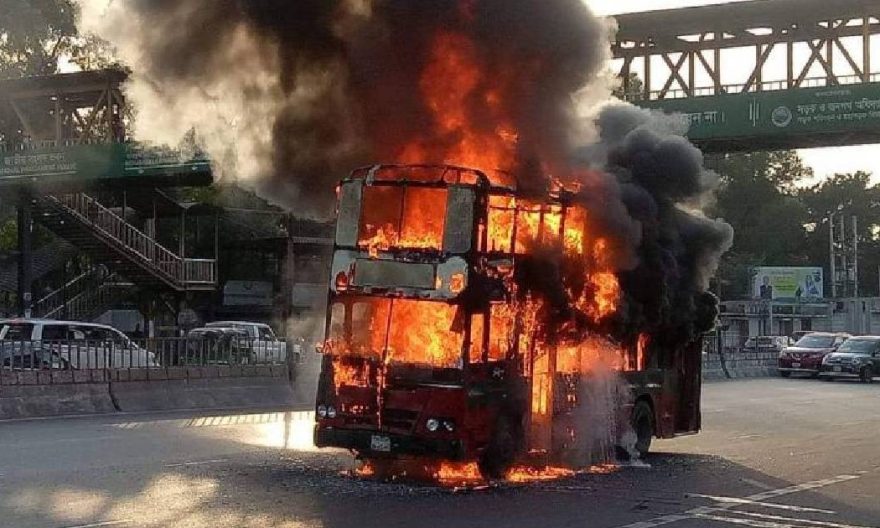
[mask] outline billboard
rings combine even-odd
[[[745,93],[733,93],[714,96],[656,100],[635,102],[640,106],[660,109],[681,114],[690,126],[688,136],[692,141],[749,139],[762,138],[782,141],[806,134],[829,134],[860,131],[875,132],[880,126],[880,83],[874,82],[841,86],[776,90]]]
[[[800,299],[809,300],[820,299],[824,297],[823,284],[823,268],[819,267],[755,267],[753,271],[753,297],[766,300],[783,299]]]
[[[154,186],[158,184],[207,185],[213,181],[210,163],[203,155],[185,155],[176,150],[133,143],[113,144],[78,144],[29,150],[0,151],[0,186],[30,184],[59,187],[65,189],[98,182],[124,181],[128,185],[139,182],[146,186]]]

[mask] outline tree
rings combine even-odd
[[[848,218],[855,215],[858,219],[859,263],[860,274],[859,289],[862,294],[877,292],[878,276],[878,265],[880,265],[880,186],[871,184],[871,174],[862,171],[851,174],[838,174],[821,183],[799,192],[799,197],[808,212],[812,229],[807,238],[807,252],[813,264],[825,263],[829,261],[829,218],[832,212]],[[847,221],[847,230],[852,225]],[[825,273],[829,280],[831,273]]]
[[[78,10],[74,0],[4,0],[0,5],[0,78],[14,78],[30,75],[52,74],[58,70],[58,58],[74,50],[76,38],[78,34],[75,22]]]
[[[733,248],[722,260],[718,275],[721,293],[726,296],[748,296],[750,291],[750,268],[763,265],[802,265],[811,264],[804,250],[807,239],[806,224],[810,221],[808,212],[795,193],[795,184],[812,177],[813,173],[794,151],[733,154],[709,159],[709,165],[720,174],[722,183],[716,202],[710,213],[725,220],[733,226],[735,235]]]
[[[640,77],[635,73],[628,73],[628,87],[624,87],[623,78],[619,79],[619,85],[613,90],[612,95],[617,98],[623,100],[637,100],[643,98],[644,83]]]

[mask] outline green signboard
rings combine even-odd
[[[832,144],[843,144],[848,141],[858,142],[858,136],[880,135],[880,82],[831,87],[809,88],[664,100],[638,103],[642,106],[682,114],[690,125],[689,138],[697,142],[751,141],[782,145],[791,143],[795,146],[812,146],[817,143]]]
[[[202,185],[211,183],[212,175],[209,161],[204,156],[185,156],[173,149],[148,147],[135,143],[116,144],[75,145],[33,150],[20,150],[0,152],[0,186],[14,185],[73,188],[101,183],[123,183],[128,186],[141,184],[148,185],[174,184],[189,185]]]

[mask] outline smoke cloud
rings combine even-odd
[[[596,116],[584,118],[583,109],[608,101],[610,83],[606,72],[609,24],[593,16],[581,0],[153,0],[82,0],[82,28],[107,38],[134,72],[126,92],[137,111],[135,134],[141,139],[175,143],[191,129],[212,157],[222,180],[236,179],[253,185],[262,195],[302,216],[326,217],[333,213],[334,186],[341,177],[358,165],[401,162],[454,163],[510,173],[522,189],[545,190],[553,180],[581,185],[577,199],[590,211],[590,224],[607,242],[606,265],[619,277],[623,303],[604,330],[627,343],[643,331],[652,334],[652,345],[686,342],[712,326],[717,301],[706,291],[721,254],[731,246],[732,230],[723,222],[705,218],[700,211],[717,185],[717,177],[704,169],[700,152],[683,138],[687,126],[679,119],[624,105],[607,106]],[[579,322],[596,320],[576,311],[566,296],[565,273],[538,268],[530,274],[555,303],[556,314]],[[575,324],[579,331],[596,330],[594,324]]]
[[[126,94],[137,111],[135,135],[140,139],[175,144],[192,128],[209,152],[222,178],[248,181],[269,198],[304,215],[326,217],[332,212],[333,189],[339,178],[357,165],[419,158],[425,162],[444,162],[464,132],[496,137],[501,127],[518,138],[508,155],[509,165],[484,168],[513,170],[524,161],[561,161],[567,157],[576,123],[576,94],[602,92],[608,81],[598,81],[607,53],[605,24],[592,16],[580,0],[558,0],[537,3],[533,0],[259,0],[125,0],[82,0],[81,26],[110,40],[133,73]],[[468,132],[453,123],[437,127],[433,106],[455,102],[476,126]],[[433,83],[441,96],[458,97],[457,101],[426,101],[425,67],[438,73]],[[461,70],[465,62],[480,74],[465,79],[471,86],[457,86],[449,74]]]

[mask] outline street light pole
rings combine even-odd
[[[859,298],[859,288],[858,249],[858,217],[854,215],[852,216],[853,258],[853,279],[854,283],[853,288],[854,297]]]
[[[829,247],[830,269],[830,278],[832,294],[832,298],[837,298],[836,275],[836,270],[834,240],[834,217],[836,213],[832,212],[828,218],[829,220]]]

